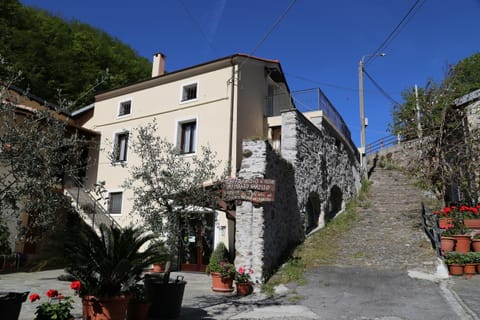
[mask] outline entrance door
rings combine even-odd
[[[192,228],[192,230],[189,234],[184,236],[183,246],[182,250],[181,271],[205,272],[207,264],[208,265],[210,256],[212,252],[212,248],[214,237],[214,231],[213,218],[209,224],[208,231],[202,234],[201,228]]]

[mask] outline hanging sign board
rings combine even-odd
[[[258,203],[263,202],[273,202],[275,199],[275,180],[271,179],[266,179],[257,178],[253,179],[226,179],[224,182],[225,188],[224,192],[224,196],[225,200],[242,200],[254,202]]]

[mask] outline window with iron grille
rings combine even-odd
[[[122,116],[129,115],[131,112],[131,101],[129,100],[130,101],[121,102],[119,107],[118,116]]]
[[[181,101],[183,102],[185,101],[197,99],[197,87],[198,87],[197,83],[193,83],[193,84],[186,85],[182,87],[182,97]]]

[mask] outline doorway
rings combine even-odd
[[[191,226],[188,231],[184,232],[181,251],[181,262],[180,269],[181,271],[200,272],[205,272],[207,266],[209,262],[210,256],[213,250],[214,232],[214,220],[212,216],[207,219],[207,225],[204,231],[198,222],[191,222]]]

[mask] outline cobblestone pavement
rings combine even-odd
[[[341,238],[339,257],[336,263],[340,265],[353,266],[361,266],[392,270],[418,270],[431,273],[436,271],[438,260],[430,242],[422,230],[421,221],[421,203],[425,198],[425,192],[414,187],[411,179],[406,176],[399,171],[375,168],[370,178],[371,184],[367,201],[362,204],[358,211],[360,218],[352,230]]]

